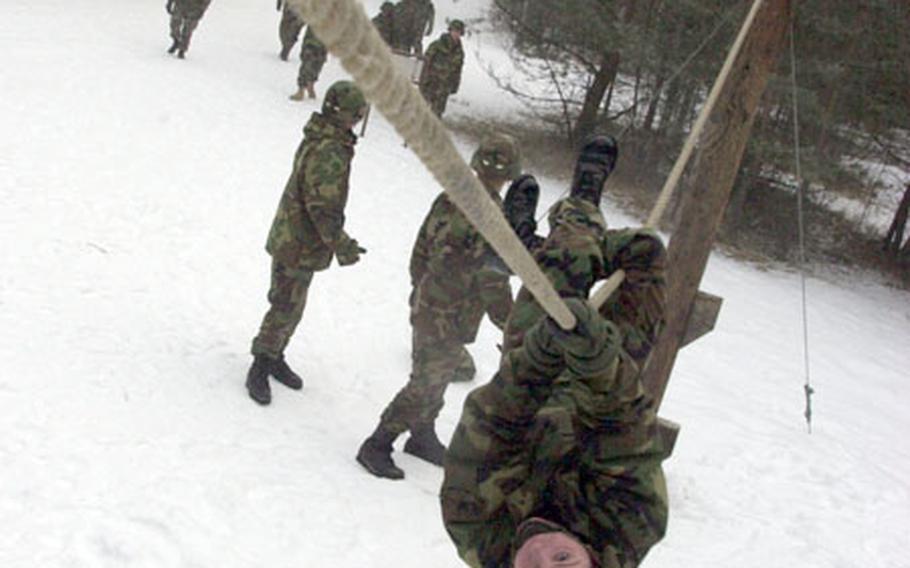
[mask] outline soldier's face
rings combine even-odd
[[[454,29],[450,29],[449,32],[451,36],[456,42],[460,42],[462,35],[460,31]]]
[[[549,532],[547,533],[539,534],[527,540],[518,551],[515,557],[513,568],[592,568],[592,562],[586,550],[579,541],[562,532]]]

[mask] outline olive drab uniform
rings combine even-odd
[[[278,0],[277,5],[278,9],[282,11],[279,27],[279,36],[281,44],[280,58],[286,61],[293,47],[298,40],[301,31],[305,24],[295,11],[290,8],[285,0]]]
[[[458,92],[460,84],[464,58],[464,54],[460,39],[456,39],[451,32],[445,32],[426,49],[424,62],[419,79],[419,90],[437,116],[441,116],[445,110],[449,96]]]
[[[167,52],[172,53],[177,52],[179,58],[183,58],[188,49],[192,35],[204,13],[212,0],[167,0],[166,9],[170,16],[170,33],[173,43]]]
[[[393,36],[392,47],[397,51],[407,54],[414,54],[419,55],[423,53],[422,44],[423,35],[431,35],[435,16],[435,8],[430,0],[400,0],[394,8],[395,32]]]
[[[581,328],[591,333],[583,348],[559,351],[556,324],[546,319],[530,295],[519,294],[509,319],[513,338],[492,381],[469,394],[445,460],[445,477],[440,496],[444,522],[462,558],[474,568],[509,566],[516,549],[516,529],[528,519],[542,518],[554,523],[586,545],[601,568],[625,568],[637,566],[650,548],[664,536],[667,520],[667,494],[661,464],[664,454],[658,436],[654,406],[640,383],[640,371],[663,322],[665,303],[665,251],[658,237],[649,231],[609,231],[599,236],[583,223],[574,222],[552,230],[539,255],[552,259],[541,267],[571,305]],[[634,273],[633,282],[618,292],[601,311],[607,319],[579,303],[594,280],[585,274],[587,266],[601,278],[620,268]],[[575,221],[583,221],[575,210]]]

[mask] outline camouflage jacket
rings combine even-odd
[[[175,12],[181,14],[186,17],[197,19],[201,18],[212,0],[174,0]]]
[[[424,64],[420,76],[420,85],[422,90],[446,94],[455,94],[459,90],[464,59],[464,53],[460,41],[455,41],[449,33],[445,32],[438,39],[431,43],[426,51]]]
[[[413,52],[418,54],[422,53],[422,39],[424,35],[428,35],[432,32],[433,22],[435,15],[435,8],[430,0],[400,0],[394,10],[394,21],[395,31],[393,41],[395,49],[408,53]]]
[[[424,333],[440,338],[456,339],[462,343],[473,343],[483,313],[487,313],[494,324],[503,328],[512,305],[508,275],[489,268],[487,264],[491,254],[488,244],[444,193],[437,197],[421,227],[413,248],[410,264],[410,273],[414,294],[410,321]],[[491,196],[501,207],[501,199],[495,191],[490,191]]]
[[[329,266],[337,245],[349,238],[343,229],[345,219],[344,210],[348,196],[350,169],[356,138],[353,132],[338,125],[318,113],[314,113],[304,129],[304,138],[295,154],[293,169],[282,196],[267,240],[266,249],[277,260],[289,267],[322,270]]]
[[[392,12],[382,12],[371,19],[371,21],[386,44],[391,46],[394,38],[395,29],[394,26],[394,18]]]
[[[556,244],[559,226],[555,226],[545,246],[552,259],[562,249],[564,266],[591,266],[603,276],[619,267],[632,274],[631,296],[620,290],[602,311],[613,317],[613,333],[608,338],[614,355],[609,365],[589,376],[582,376],[558,360],[548,362],[530,356],[523,342],[506,350],[494,380],[470,394],[447,452],[441,498],[444,522],[463,559],[474,568],[510,566],[516,528],[527,518],[541,517],[557,523],[576,536],[593,550],[602,568],[630,568],[638,565],[650,547],[663,537],[667,520],[667,494],[661,466],[663,449],[658,438],[654,408],[640,381],[640,371],[664,319],[664,249],[658,238],[642,231],[619,231],[594,239],[580,236],[576,248],[560,247]],[[518,296],[509,321],[514,326],[516,313],[537,305],[529,296]],[[625,349],[631,338],[634,346],[647,337],[647,347],[635,358]],[[588,277],[576,281],[581,288],[591,286]],[[540,314],[522,332],[542,323]],[[635,296],[636,286],[643,286],[649,293]],[[566,279],[562,293],[573,288]],[[576,273],[559,269],[556,276]]]
[[[445,476],[440,495],[444,523],[462,558],[473,568],[499,568],[511,565],[516,528],[527,518],[540,517],[561,525],[594,551],[601,568],[634,568],[665,532],[668,510],[666,488],[661,466],[664,453],[657,435],[656,416],[640,382],[638,366],[616,349],[609,366],[589,376],[579,375],[557,362],[542,364],[522,347],[507,352],[493,381],[473,391],[466,399],[461,417],[445,457]],[[614,335],[608,341],[620,341]]]
[[[561,296],[568,297],[586,297],[595,281],[604,277],[605,269],[601,242],[606,228],[606,222],[599,208],[586,200],[570,197],[557,202],[551,209],[548,218],[550,233],[543,243],[534,253],[535,259]],[[521,344],[524,334],[544,313],[528,290],[522,287],[516,298],[516,305],[509,315],[504,338],[504,352]]]

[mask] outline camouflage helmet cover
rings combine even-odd
[[[484,137],[472,157],[470,165],[480,175],[494,178],[507,179],[515,179],[521,172],[521,161],[520,152],[517,144],[513,137],[500,133],[494,133]]]
[[[333,117],[345,122],[355,123],[363,117],[367,104],[363,93],[355,83],[345,80],[341,80],[332,84],[326,93],[322,108],[323,114],[329,117]]]
[[[465,24],[462,20],[458,19],[454,19],[449,22],[448,27],[449,30],[457,31],[462,34],[466,33],[465,32]]]

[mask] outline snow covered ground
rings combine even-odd
[[[269,261],[262,247],[304,123],[316,104],[291,104],[297,64],[279,62],[275,2],[214,0],[185,62],[169,57],[165,2],[126,0],[0,1],[0,424],[0,567],[252,567],[367,566],[400,568],[461,565],[438,517],[439,469],[396,452],[408,479],[398,483],[371,478],[352,457],[409,371],[407,262],[413,237],[438,188],[385,122],[374,114],[354,162],[348,231],[370,250],[360,264],[317,274],[304,320],[287,354],[307,383],[301,394],[275,385],[273,405],[262,409],[248,399],[243,385],[250,342],[266,306]],[[686,566],[910,567],[910,447],[904,435],[910,428],[910,304],[907,296],[859,275],[811,279],[808,285],[814,421],[810,436],[804,422],[799,277],[787,272],[763,271],[718,255],[711,260],[704,288],[726,298],[717,331],[682,352],[661,413],[684,426],[674,456],[666,463],[672,500],[670,532],[644,563],[651,568]],[[508,98],[492,90],[469,50],[465,87],[452,112],[510,112]],[[472,350],[484,381],[496,367],[496,329],[486,322]],[[470,385],[452,385],[439,426],[444,438],[450,436]],[[437,1],[440,17],[479,13],[483,0]],[[636,223],[607,204],[606,214],[613,227]],[[331,59],[319,91],[344,74]],[[563,183],[545,178],[545,201],[561,194]]]

